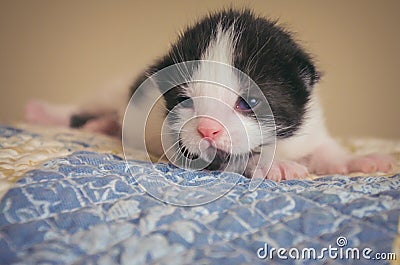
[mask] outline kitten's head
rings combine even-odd
[[[312,87],[318,80],[318,74],[309,55],[300,48],[288,33],[269,20],[254,16],[249,10],[239,11],[228,10],[211,15],[184,31],[168,53],[151,68],[150,74],[169,66],[179,63],[184,63],[178,66],[180,78],[184,81],[167,91],[163,91],[167,110],[167,130],[163,133],[175,136],[173,143],[179,146],[185,156],[193,159],[199,157],[211,163],[209,169],[219,169],[228,158],[235,157],[239,159],[255,152],[263,145],[270,143],[272,137],[284,138],[291,137],[305,121],[304,116]],[[189,67],[184,62],[194,61]]]

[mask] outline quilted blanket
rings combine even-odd
[[[281,264],[367,264],[372,263],[385,264],[399,260],[400,173],[397,167],[393,174],[382,176],[377,174],[369,176],[356,174],[349,176],[336,175],[310,178],[306,180],[294,180],[277,183],[266,179],[254,192],[249,190],[249,180],[237,174],[212,172],[194,172],[180,169],[168,164],[159,164],[155,166],[138,157],[124,161],[119,141],[108,137],[59,128],[44,128],[19,125],[15,126],[0,126],[0,185],[2,193],[0,204],[0,264]],[[195,193],[169,193],[164,196],[171,201],[180,197],[212,196],[224,189],[228,191],[213,201],[196,206],[176,206],[153,197],[145,190],[148,185],[161,192],[164,181],[171,181],[190,186],[200,183],[206,187],[197,189]],[[393,153],[399,161],[400,142],[369,140],[365,141],[354,141],[346,145],[354,152],[380,151]],[[152,186],[154,172],[160,181]],[[217,181],[218,185],[206,185]]]

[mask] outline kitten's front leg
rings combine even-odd
[[[263,178],[276,181],[278,182],[282,180],[302,179],[307,178],[309,174],[307,167],[301,164],[294,161],[286,160],[282,160],[278,157],[274,157],[271,164],[271,158],[267,159],[261,160],[259,156],[254,156],[250,158],[246,176],[256,178]]]
[[[282,180],[302,179],[307,178],[309,174],[306,166],[293,161],[289,161],[275,160],[270,167],[266,166],[261,166],[253,170],[253,174],[252,177],[259,178],[263,178],[276,181],[278,182]]]

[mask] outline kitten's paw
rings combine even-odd
[[[36,100],[30,100],[25,106],[24,114],[25,118],[25,120],[31,123],[40,124],[51,124],[52,120],[47,109],[47,103]]]
[[[264,178],[278,182],[282,180],[303,179],[308,177],[309,175],[307,168],[303,165],[300,164],[293,161],[274,161],[272,164],[270,169],[262,168],[256,170],[254,176],[259,177],[262,175]]]
[[[345,175],[349,173],[349,169],[347,163],[344,161],[339,161],[341,160],[336,161],[321,160],[317,163],[314,163],[310,168],[310,172],[314,173],[314,174],[319,175],[338,174]]]
[[[30,123],[44,125],[54,125],[69,126],[69,116],[71,112],[74,107],[71,106],[53,105],[43,101],[35,100],[31,100],[25,105],[24,116],[26,121]]]
[[[390,155],[374,154],[362,156],[358,156],[350,154],[347,152],[334,141],[332,139],[327,141],[327,143],[316,149],[312,154],[301,159],[301,163],[307,165],[310,172],[319,175],[341,174],[344,175],[357,172],[365,173],[382,172],[389,172],[393,167],[395,160]]]
[[[382,172],[386,173],[391,171],[393,167],[394,163],[394,158],[388,155],[378,154],[372,154],[370,155],[354,157],[347,162],[347,167],[350,172],[361,172],[365,173]]]
[[[344,175],[351,173],[359,172],[364,173],[383,172],[385,173],[390,172],[394,164],[394,160],[391,156],[387,155],[375,154],[370,155],[362,156],[351,156],[344,159],[338,158],[334,158],[328,159],[321,157],[318,159],[314,158],[313,162],[309,164],[310,172],[314,173],[318,175],[339,174]]]

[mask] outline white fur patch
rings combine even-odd
[[[260,128],[256,121],[252,118],[244,116],[234,110],[241,90],[241,86],[237,72],[233,67],[227,67],[233,65],[235,46],[235,40],[234,27],[224,30],[218,25],[215,38],[211,40],[207,48],[201,58],[203,60],[192,76],[193,83],[189,84],[185,92],[187,96],[193,99],[194,104],[194,108],[190,109],[181,109],[177,110],[180,118],[180,124],[174,124],[175,129],[181,128],[181,139],[184,145],[193,153],[199,153],[198,144],[202,138],[197,131],[197,121],[194,117],[203,116],[208,116],[215,119],[223,125],[225,130],[215,141],[217,147],[223,151],[235,154],[242,154],[247,153],[262,143]],[[224,86],[218,85],[219,84],[224,84]]]
[[[206,82],[196,83],[192,84],[187,91],[188,96],[193,97],[208,96],[217,99],[224,100],[225,103],[232,106],[235,104],[240,87],[238,80],[238,78],[229,66],[233,66],[233,57],[235,41],[234,36],[234,31],[233,27],[223,31],[221,26],[217,27],[216,37],[210,41],[209,45],[204,53],[201,57],[202,62],[192,76],[192,80],[203,80]],[[216,85],[208,85],[207,82],[227,85],[228,88]],[[216,63],[210,63],[212,62],[218,62]]]
[[[216,37],[210,41],[210,43],[208,47],[200,59],[205,60],[215,61],[231,65],[233,64],[233,54],[235,43],[234,30],[233,26],[228,29],[224,31],[221,25],[217,25]]]

